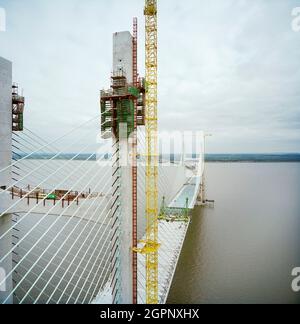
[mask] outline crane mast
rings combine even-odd
[[[145,19],[145,29],[146,35],[145,46],[146,62],[145,60],[146,74],[146,155],[147,159],[146,166],[146,218],[147,220],[145,249],[146,259],[146,304],[158,304],[158,251],[159,247],[158,240],[158,132],[157,95],[157,0],[145,0],[145,7],[144,11]]]

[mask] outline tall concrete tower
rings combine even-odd
[[[111,243],[112,269],[112,293],[113,303],[119,303],[128,304],[132,303],[132,210],[130,202],[132,199],[132,179],[131,166],[128,161],[130,147],[129,142],[129,138],[133,125],[133,102],[127,92],[128,85],[132,84],[133,72],[133,39],[130,32],[119,32],[113,34],[113,65],[111,91],[103,91],[101,97],[102,123],[102,134],[109,132],[113,142],[112,162],[113,166],[112,176],[113,188],[113,194],[112,215],[113,223]]]
[[[111,89],[101,91],[101,126],[103,138],[111,137],[113,142],[112,160],[113,168],[112,174],[113,192],[113,202],[111,210],[113,222],[111,244],[112,266],[112,293],[113,303],[131,304],[136,296],[134,283],[135,275],[135,264],[133,254],[133,242],[135,238],[133,227],[135,228],[133,203],[134,199],[134,189],[136,189],[133,179],[133,136],[136,126],[144,126],[144,97],[145,91],[144,80],[140,79],[135,83],[134,81],[136,68],[135,39],[130,32],[126,31],[113,34],[113,68],[111,80]]]
[[[126,31],[124,32],[120,32],[114,33],[113,38],[113,71],[114,73],[123,71],[126,77],[128,83],[132,83],[133,77],[133,38],[130,32]]]
[[[121,295],[120,302],[124,304],[132,304],[132,204],[130,203],[132,200],[132,172],[131,163],[129,162],[130,148],[127,133],[128,126],[126,122],[119,124],[119,133],[120,165],[121,169],[120,184],[120,201],[122,208],[120,239],[121,277]],[[118,32],[113,35],[113,73],[116,74],[123,72],[128,84],[132,83],[133,75],[133,39],[130,32]]]
[[[12,157],[11,155],[12,149],[12,63],[0,57],[0,170],[1,170],[10,166]],[[9,185],[11,177],[11,171],[8,167],[8,169],[0,173],[0,187],[6,187]]]
[[[0,57],[0,191],[5,189],[10,186],[11,180],[11,171],[10,167],[12,160],[12,63]],[[11,235],[5,235],[0,241],[0,259],[11,249],[12,245]],[[0,286],[0,303],[5,300],[12,289],[12,279],[10,275],[6,280],[4,284]],[[11,214],[5,214],[0,217],[0,236],[8,230],[11,226]],[[7,257],[4,262],[0,264],[0,283],[3,279],[3,276],[11,271],[12,267],[12,259]],[[0,215],[8,208],[8,198],[5,194],[0,196]],[[12,298],[7,302],[12,304]]]

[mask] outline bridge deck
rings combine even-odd
[[[158,283],[159,295],[159,304],[166,304],[169,293],[175,272],[187,231],[189,226],[189,222],[172,222],[159,221],[159,242],[161,245],[159,251],[159,279]],[[146,294],[145,265],[145,256],[140,254],[138,256],[138,275],[139,279],[138,284],[138,304],[145,304],[146,302],[145,298]]]
[[[159,222],[159,241],[160,245],[159,254],[159,278],[158,282],[159,298],[159,304],[166,304],[167,300],[182,248],[186,237],[190,222],[180,221],[167,221],[163,220]],[[185,209],[186,207],[186,200],[188,197],[189,201],[188,208],[192,210],[196,204],[202,180],[202,176],[196,176],[194,172],[190,178],[182,187],[174,199],[168,206],[168,208]],[[146,260],[145,255],[139,254],[138,259],[138,304],[146,304]],[[108,283],[105,289],[99,293],[97,298],[93,302],[97,304],[111,304],[111,290],[110,283]],[[137,247],[142,248],[142,243]]]
[[[168,207],[171,208],[178,208],[185,209],[186,207],[186,202],[188,198],[188,208],[192,210],[195,206],[201,182],[201,178],[197,177],[194,177],[190,179],[188,183],[184,184],[184,186],[182,187],[177,195]]]
[[[159,293],[159,304],[166,304],[167,300],[177,265],[184,242],[189,227],[190,221],[186,222],[183,221],[175,222],[159,221],[159,242],[161,245],[159,251],[159,279],[158,283]],[[192,176],[189,180],[180,190],[177,195],[169,205],[168,208],[177,208],[186,209],[186,199],[189,199],[188,208],[192,210],[196,204],[202,180],[202,177],[196,176]],[[138,259],[138,273],[140,280],[138,283],[138,300],[140,304],[145,304],[145,282],[146,284],[145,275],[145,256],[139,254]]]

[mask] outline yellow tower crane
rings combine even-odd
[[[147,220],[146,237],[146,300],[147,304],[158,304],[158,250],[159,246],[158,241],[158,136],[157,93],[157,0],[145,0],[145,8],[144,12],[145,18],[145,25],[146,37],[145,46],[146,60],[145,64],[146,68],[146,148],[147,152],[146,177],[146,216]]]
[[[145,64],[146,68],[146,111],[145,115],[146,123],[146,210],[146,240],[141,242],[145,246],[140,249],[134,248],[134,251],[146,255],[146,304],[158,304],[158,252],[159,248],[158,237],[158,216],[159,212],[158,203],[158,137],[157,94],[157,0],[145,0],[145,7],[144,11],[145,19],[145,29],[146,33],[145,48],[146,60]]]

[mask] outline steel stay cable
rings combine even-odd
[[[19,160],[16,162],[11,164],[11,165],[0,170],[0,174],[1,173],[6,170],[20,162],[25,159],[40,151],[40,150],[53,144],[54,143],[55,143],[62,139],[71,134],[75,131],[79,129],[83,126],[87,124],[92,121],[95,121],[101,115],[98,115],[93,118],[83,123],[75,128],[74,128],[70,131],[57,139],[51,142],[46,145],[41,147],[38,151],[32,152],[25,157],[20,160]]]
[[[60,186],[67,180],[71,178],[81,167],[93,157],[94,153],[92,153],[88,158],[84,160],[81,164],[70,173],[67,178],[64,179],[61,183],[57,185],[53,188],[50,190],[52,191],[56,190]],[[19,201],[11,206],[4,212],[0,216],[5,215],[3,214],[7,213],[21,201],[22,201],[27,198],[26,197],[26,196]],[[60,169],[56,170],[56,172],[65,167],[65,166],[79,155],[82,153],[80,152],[70,160],[69,160],[65,163],[64,163]],[[46,199],[42,199],[41,202],[34,206],[27,214],[33,210],[42,203]],[[14,227],[14,225],[11,229],[7,230],[8,231],[0,236],[0,240]],[[37,186],[30,192],[32,192],[38,188],[42,183]],[[47,181],[53,174],[44,180],[45,181]],[[85,174],[79,179],[83,179],[82,178],[87,175]],[[59,203],[66,195],[58,201]],[[70,193],[70,189],[67,193],[68,194]],[[105,155],[104,153],[102,157],[106,156]],[[78,183],[78,182],[79,181],[75,182]]]
[[[42,202],[43,202],[43,200],[38,204],[36,205],[25,214],[22,218],[22,219],[17,222],[0,237],[1,240],[7,233],[8,233],[26,217]],[[27,233],[22,239],[23,239],[29,235],[32,230],[36,228],[50,213],[56,206],[55,204],[39,221],[38,223],[34,225],[30,232]],[[72,191],[70,189],[62,198],[57,201],[58,203],[65,199],[67,195]],[[87,176],[88,172],[89,174],[89,169],[75,184],[76,185],[81,181],[83,177]],[[72,171],[75,172],[86,162],[86,161],[82,162],[77,168]],[[1,263],[9,254],[9,253],[13,251],[12,249],[6,256],[2,257],[2,259],[0,261]],[[88,158],[90,159],[93,154],[90,154],[92,155]],[[81,195],[79,194],[76,196],[78,197]],[[70,204],[72,205],[74,202],[74,201]]]
[[[20,181],[26,178],[30,175],[32,174],[55,159],[56,158],[64,152],[60,152],[56,154],[52,158],[48,160],[43,164],[37,168],[32,170],[31,172],[21,179],[14,184],[15,185]],[[85,146],[83,150],[82,150],[74,156],[73,157],[73,158],[67,161],[67,163],[74,160],[76,158],[90,146],[90,144],[89,144]],[[59,171],[67,164],[65,162],[65,164],[53,173],[50,176],[57,173]],[[8,187],[7,189],[0,192],[0,195],[3,194],[11,188],[12,187]],[[75,144],[78,143],[78,140],[77,140],[70,145],[67,147],[71,147]],[[38,188],[37,187],[44,183],[45,182],[43,182],[38,185],[38,186],[34,188],[34,190]],[[47,181],[49,178],[48,176]],[[20,159],[19,161],[21,161]],[[29,192],[28,194],[30,194]],[[32,194],[32,191],[31,192]]]
[[[44,272],[48,267],[52,261],[60,251],[67,241],[71,236],[84,219],[84,218],[88,213],[91,208],[95,205],[96,201],[95,199],[92,204],[87,209],[82,217],[80,217],[80,221],[77,224],[68,235],[65,240],[61,245],[60,247],[52,257],[48,264],[40,275],[41,276],[42,276]],[[95,211],[94,210],[93,214],[87,222],[79,234],[77,238],[73,243],[66,254],[65,253],[66,257],[72,249],[80,238],[82,234],[89,224],[100,207],[102,207],[105,202],[106,201],[102,201]],[[94,221],[94,225],[91,230],[86,236],[86,241],[93,229],[98,225],[97,221],[98,221],[100,217],[100,215],[95,223]],[[48,282],[50,282],[56,273],[63,262],[65,260],[62,260],[58,266],[56,270],[52,275]],[[41,295],[46,288],[48,286],[45,286],[43,290],[36,299],[38,300]],[[106,205],[106,206],[103,211],[107,208],[108,204],[112,201],[113,197],[112,197]],[[64,224],[66,225],[61,229],[61,233],[62,232],[65,226],[71,221],[72,217],[71,217],[68,223]],[[104,187],[105,189],[111,180],[110,178],[109,180]],[[101,178],[100,183],[104,177],[105,177],[107,173]],[[74,260],[76,257],[70,262],[70,266]],[[84,246],[85,242],[81,244]],[[36,282],[40,279],[38,278],[37,278]],[[78,250],[78,255],[80,251],[81,250]],[[101,217],[103,213],[102,211],[101,215]]]
[[[19,262],[21,263],[30,253],[35,247],[43,238],[55,224],[56,224],[63,214],[62,212],[51,225],[47,230],[39,239],[31,248],[23,257]],[[49,215],[50,211],[49,210],[40,221],[32,228],[30,232],[29,232],[23,237],[19,243],[25,239],[29,234],[45,217]],[[12,291],[9,295],[4,302],[5,303],[14,291],[22,282],[22,280],[27,276],[25,276]],[[64,212],[70,208],[73,204],[76,201],[74,200],[64,211]],[[12,269],[8,275],[7,276],[11,275],[11,273],[16,269]],[[75,199],[78,198],[83,191],[79,193]],[[94,180],[95,176],[91,179],[91,181],[90,182]],[[99,173],[95,174],[98,175],[98,174]],[[54,207],[50,208],[53,209],[53,208]],[[2,261],[1,259],[0,263]],[[30,269],[28,272],[29,273]]]

